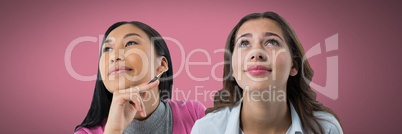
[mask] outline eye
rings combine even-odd
[[[125,47],[138,44],[137,42],[132,41],[128,41],[125,46]]]
[[[242,40],[239,45],[241,47],[246,47],[250,45],[249,41],[243,40]]]
[[[112,50],[112,48],[110,47],[105,47],[105,49],[104,47],[102,51],[104,52],[108,52]]]
[[[275,39],[271,39],[269,40],[264,44],[267,46],[279,46],[279,45],[278,41],[274,40]]]

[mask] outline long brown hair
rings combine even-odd
[[[270,19],[276,22],[284,33],[285,42],[287,43],[290,50],[293,62],[298,66],[299,72],[296,76],[292,76],[288,78],[286,91],[287,97],[287,101],[292,103],[296,111],[299,115],[302,125],[304,131],[315,133],[323,133],[324,131],[318,122],[319,118],[316,118],[313,114],[314,111],[322,111],[330,113],[339,120],[333,111],[316,100],[316,93],[310,88],[309,84],[311,81],[314,73],[307,60],[302,61],[305,53],[303,48],[294,31],[284,18],[273,12],[265,12],[263,13],[252,13],[242,18],[229,34],[225,48],[227,52],[225,53],[224,58],[225,63],[223,77],[223,88],[216,93],[214,99],[214,107],[206,109],[206,114],[224,107],[233,107],[242,97],[243,89],[240,87],[232,76],[232,68],[231,62],[234,49],[234,40],[238,30],[244,23],[250,20],[262,18]]]

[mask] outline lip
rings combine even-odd
[[[131,69],[133,68],[130,68],[126,66],[121,66],[115,65],[117,66],[113,66],[109,68],[109,72],[108,75],[116,75],[121,73],[125,73],[133,70]]]
[[[272,69],[269,68],[264,66],[258,65],[253,65],[255,66],[251,66],[247,68],[246,72],[250,73],[249,74],[254,76],[263,75],[269,72],[272,72]]]

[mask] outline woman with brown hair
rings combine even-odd
[[[235,26],[229,35],[226,46],[224,73],[223,89],[216,93],[215,98],[214,107],[206,110],[207,115],[196,122],[192,130],[192,134],[205,133],[222,133],[233,134],[244,133],[248,134],[259,133],[286,133],[291,134],[300,133],[344,133],[336,115],[332,110],[324,106],[316,100],[316,93],[310,88],[309,83],[312,79],[313,75],[313,71],[307,60],[303,59],[305,53],[302,46],[295,33],[285,19],[273,12],[265,12],[263,13],[253,13],[246,16]]]

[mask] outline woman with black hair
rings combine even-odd
[[[100,56],[98,73],[93,97],[89,111],[82,123],[75,128],[75,134],[98,133],[105,133],[111,134],[120,133],[162,133],[166,134],[173,133],[190,133],[193,125],[196,120],[204,116],[205,107],[197,101],[176,101],[170,100],[173,81],[173,75],[171,57],[167,45],[159,33],[149,26],[140,22],[135,21],[131,22],[118,22],[109,27],[105,33],[101,49]]]

